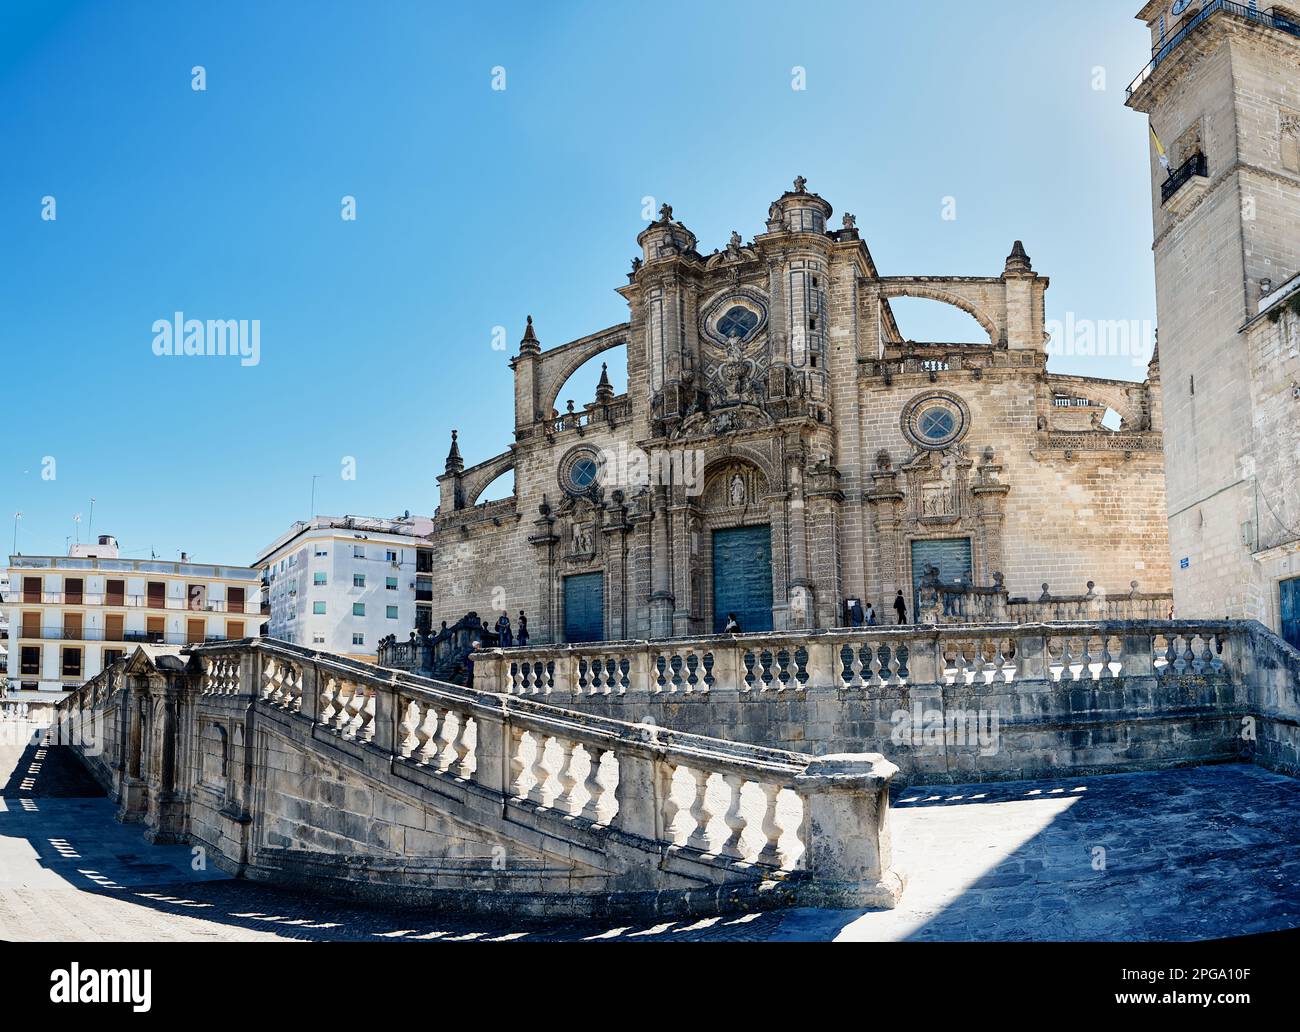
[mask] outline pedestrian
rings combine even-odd
[[[897,614],[897,624],[907,624],[907,608],[903,593],[900,588],[893,604]]]
[[[507,612],[503,611],[496,624],[499,642],[500,647],[506,648],[511,647],[513,637],[511,623]]]
[[[866,616],[866,622],[867,626],[873,626],[877,625],[877,619],[876,612],[872,604],[869,600],[866,604],[866,608],[865,612]]]
[[[527,620],[524,611],[520,609],[519,616],[519,623],[517,637],[518,647],[525,647],[529,639],[529,634],[527,624]]]
[[[470,651],[466,657],[466,685],[470,688],[474,688],[474,671],[476,655],[482,649],[482,645],[480,641],[476,640],[472,642]]]
[[[741,628],[735,613],[728,613],[727,621],[723,633],[730,634],[736,634],[741,633]]]
[[[852,599],[850,606],[850,623],[852,627],[861,627],[865,621],[865,617],[861,601],[857,599]]]

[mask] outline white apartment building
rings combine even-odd
[[[183,552],[180,561],[120,559],[116,538],[103,534],[95,544],[72,545],[68,557],[11,555],[7,572],[9,587],[4,605],[10,627],[7,667],[10,697],[38,703],[53,703],[128,651],[135,642],[182,644],[258,636],[264,618],[258,571],[252,568],[191,562]]]
[[[8,665],[7,657],[9,646],[9,622],[7,606],[9,583],[7,571],[0,573],[0,667],[7,675]]]
[[[417,567],[432,555],[425,538],[433,526],[430,518],[407,516],[397,519],[321,516],[298,522],[264,550],[254,564],[262,573],[262,583],[270,602],[267,636],[366,661],[375,661],[378,641],[389,634],[405,637],[417,626],[417,604],[431,602],[431,587],[417,588]]]

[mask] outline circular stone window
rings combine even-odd
[[[599,480],[601,469],[600,455],[590,448],[579,448],[569,453],[561,463],[559,474],[560,485],[566,493],[577,496],[588,494]]]
[[[945,392],[921,396],[908,403],[903,412],[902,427],[904,433],[912,443],[924,449],[935,450],[947,448],[963,437],[969,425],[969,414],[963,402],[954,395]]]
[[[750,309],[743,306],[738,305],[732,307],[722,316],[717,325],[718,331],[724,339],[729,339],[734,336],[743,341],[752,333],[759,323],[759,315]]]

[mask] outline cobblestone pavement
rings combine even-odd
[[[1300,927],[1300,782],[1245,765],[1075,779],[901,790],[896,798],[893,828],[897,861],[910,880],[901,907],[891,912],[792,910],[663,923],[501,925],[411,908],[373,907],[292,893],[193,868],[190,847],[148,845],[137,826],[116,824],[112,806],[65,748],[41,746],[39,731],[17,741],[10,730],[0,742],[0,938],[24,940],[367,940],[371,941],[574,940],[648,941],[838,939],[842,940],[1187,939]]]

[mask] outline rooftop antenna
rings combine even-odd
[[[76,513],[73,517],[74,527],[76,537],[76,541],[79,545],[79,527],[82,520],[82,513]]]
[[[13,554],[17,555],[18,525],[19,521],[23,517],[23,513],[20,511],[15,511],[14,516]]]
[[[93,539],[93,514],[95,499],[92,495],[90,499],[89,521],[88,534],[88,539]]]
[[[320,475],[312,475],[311,494],[311,505],[309,513],[309,519],[315,517],[315,502],[314,502],[316,486],[316,482]]]

